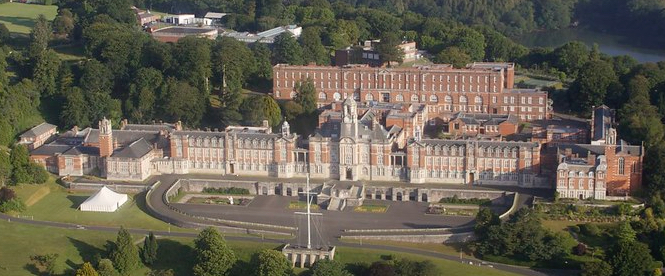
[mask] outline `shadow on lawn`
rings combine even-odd
[[[25,27],[32,28],[36,20],[32,18],[22,17],[4,16],[0,16],[0,21],[4,21],[10,23],[14,25],[24,26]]]
[[[102,256],[106,256],[107,250],[102,249],[95,246],[82,241],[71,237],[67,237],[72,244],[78,250],[80,258],[85,262],[93,262],[97,255]],[[106,247],[110,247],[108,245],[113,243],[111,241],[107,241]],[[72,267],[77,267],[76,265]]]
[[[193,248],[190,246],[173,240],[161,238],[157,240],[158,243],[157,262],[150,267],[154,270],[159,269],[173,269],[176,275],[191,275],[195,258]]]
[[[69,208],[78,209],[81,204],[88,198],[88,196],[76,195],[68,195],[67,198],[69,200],[73,203],[72,204]]]

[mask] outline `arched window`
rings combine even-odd
[[[293,91],[290,93],[290,98],[294,99],[296,97],[296,93],[297,92]]]
[[[322,100],[325,100],[327,97],[325,93],[324,92],[320,92],[318,98]]]
[[[482,104],[483,101],[481,97],[480,96],[476,96],[475,99],[475,103],[480,104]]]
[[[438,101],[438,97],[435,95],[431,95],[430,97],[430,101],[432,102],[436,102]]]
[[[400,94],[398,94],[395,99],[396,99],[397,102],[401,102],[404,101],[403,96]]]
[[[417,102],[418,100],[418,96],[414,94],[414,95],[411,96],[411,101],[413,102]]]
[[[337,92],[335,92],[333,96],[334,100],[336,101],[340,101],[341,99],[341,94]]]
[[[444,97],[444,101],[447,102],[452,102],[452,97],[447,95]]]
[[[368,93],[367,95],[366,93],[365,100],[369,101],[373,101],[374,99],[372,94],[370,93]]]
[[[618,159],[618,170],[620,175],[624,175],[625,171],[625,159],[622,157]]]
[[[468,101],[466,96],[460,96],[459,98],[459,102],[462,103],[467,103]]]

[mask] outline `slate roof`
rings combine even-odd
[[[167,124],[163,123],[164,124],[128,124],[123,127],[122,130],[131,131],[147,131],[158,132],[162,130],[170,131],[175,130],[175,126],[171,124]]]
[[[594,110],[594,125],[593,134],[592,140],[595,141],[604,139],[609,129],[612,125],[614,118],[614,113],[608,106],[602,105]]]
[[[19,136],[22,138],[25,137],[35,137],[43,134],[51,130],[56,128],[56,126],[45,122],[42,123],[32,128]]]
[[[97,147],[96,147],[75,146],[64,152],[63,151],[63,155],[84,155],[99,156],[99,148]]]
[[[507,121],[517,125],[517,121],[518,122],[516,117],[510,114],[506,115],[490,114],[481,114],[467,113],[457,112],[452,120],[458,119],[468,125],[498,125],[502,123]]]
[[[524,142],[502,141],[496,141],[474,140],[461,140],[457,139],[453,140],[441,139],[423,139],[419,141],[411,140],[412,144],[415,143],[422,145],[444,145],[448,146],[455,145],[459,146],[462,145],[473,145],[477,144],[477,146],[482,147],[530,147],[535,148],[540,145],[536,142]]]
[[[581,157],[587,157],[590,152],[596,155],[605,155],[606,145],[577,144],[559,144],[558,148],[560,152],[564,152],[567,149],[571,149],[572,153],[577,155]],[[643,154],[640,146],[634,146],[623,143],[616,146],[616,154],[622,153],[634,156],[639,156]]]
[[[138,140],[142,138],[146,140],[150,144],[154,143],[158,143],[160,136],[158,131],[145,131],[123,130],[113,130],[112,134],[114,140],[118,142],[121,145],[126,145]],[[85,140],[85,143],[90,143],[94,144],[99,143],[99,129],[91,129],[88,135]]]
[[[46,145],[42,145],[42,146],[35,149],[30,152],[30,155],[42,155],[51,156],[55,154],[58,154],[63,153],[73,147],[69,145],[52,144],[48,144]]]
[[[123,148],[117,150],[113,153],[112,157],[123,158],[140,158],[146,155],[152,150],[152,147],[145,139],[141,138],[140,139]]]

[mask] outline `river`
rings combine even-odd
[[[517,42],[529,47],[550,47],[554,48],[562,45],[570,41],[576,40],[581,41],[591,47],[594,43],[598,44],[600,51],[611,56],[626,55],[631,56],[640,62],[656,62],[665,60],[665,47],[660,49],[649,49],[627,44],[626,39],[621,37],[597,32],[582,28],[572,28],[559,30],[534,32],[513,38]]]

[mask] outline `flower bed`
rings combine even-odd
[[[361,205],[363,206],[358,206],[354,207],[353,211],[355,212],[359,212],[378,213],[383,213],[387,211],[388,207],[389,206],[383,205]]]
[[[209,196],[207,197],[193,197],[188,200],[187,203],[198,204],[207,204],[224,205],[247,206],[251,202],[252,198],[234,198],[232,205],[228,197],[219,197]]]

